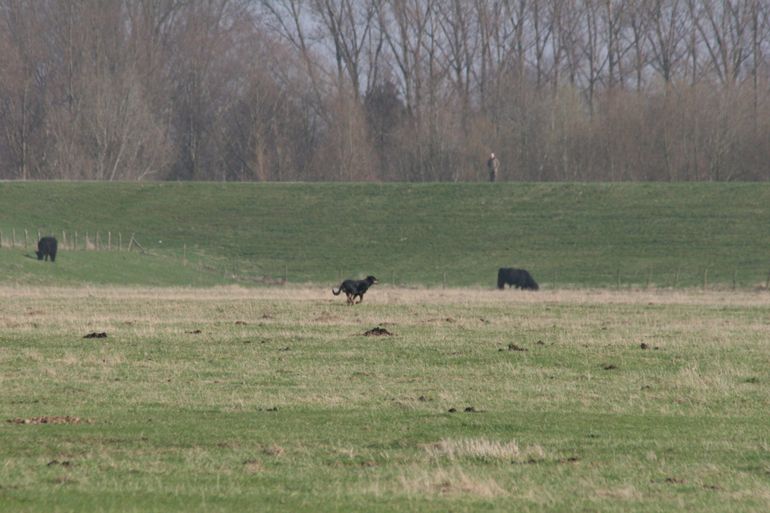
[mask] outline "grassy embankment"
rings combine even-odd
[[[118,184],[92,183],[28,183],[0,182],[0,233],[5,247],[0,252],[0,274],[4,283],[194,285],[273,283],[287,276],[290,283],[332,284],[342,277],[375,274],[384,282],[406,285],[494,286],[498,266],[527,267],[545,288],[640,286],[677,287],[712,286],[750,288],[765,284],[770,270],[770,184],[224,184],[202,183]],[[79,251],[63,250],[55,266],[42,265],[30,258],[32,248],[8,248],[13,228],[20,246],[25,228],[33,239],[40,233],[67,234],[69,242],[78,231]],[[114,249],[120,232],[124,249],[132,232],[148,254],[82,250],[86,231],[93,242],[97,230],[103,247],[110,231]]]

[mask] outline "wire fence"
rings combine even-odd
[[[33,232],[27,229],[11,229],[7,230],[0,230],[0,248],[15,249],[36,249],[38,241],[44,236],[52,236],[57,238],[57,249],[67,251],[129,251],[134,248],[143,249],[135,238],[133,233],[125,235],[121,232],[104,231],[81,231],[75,230],[71,231],[63,230],[59,233],[50,233],[37,230]]]

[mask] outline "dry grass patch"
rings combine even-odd
[[[250,459],[243,462],[243,468],[246,473],[250,474],[254,474],[264,472],[265,468],[259,460],[255,459]]]
[[[467,470],[457,467],[447,469],[439,468],[427,470],[421,469],[415,469],[407,475],[401,475],[398,481],[400,488],[398,492],[413,496],[474,496],[489,499],[511,495],[494,478],[469,475]]]
[[[463,439],[444,439],[434,444],[427,445],[425,449],[431,458],[438,460],[443,458],[451,461],[465,459],[477,460],[487,462],[530,462],[543,460],[546,456],[543,448],[538,445],[529,446],[523,449],[514,441],[503,442],[491,440],[484,438],[465,438]]]
[[[636,500],[641,500],[642,494],[632,485],[623,486],[612,488],[605,488],[597,489],[596,492],[597,497],[602,498],[607,498],[627,501]]]
[[[616,290],[602,289],[570,289],[542,290],[538,292],[499,290],[479,287],[455,288],[398,287],[387,285],[382,285],[367,296],[367,301],[356,309],[363,311],[366,304],[478,304],[501,303],[534,304],[560,303],[597,304],[643,304],[648,306],[678,304],[699,305],[770,306],[770,294],[763,291],[740,291],[681,289]],[[0,299],[33,299],[45,302],[63,300],[107,300],[116,302],[137,301],[168,301],[203,302],[236,300],[307,301],[322,301],[332,307],[347,307],[331,294],[326,285],[290,285],[278,287],[248,288],[237,286],[226,286],[206,288],[167,287],[161,288],[119,286],[79,287],[49,287],[6,285],[0,286]],[[56,315],[55,311],[35,307],[33,317]],[[31,311],[18,312],[29,319]]]

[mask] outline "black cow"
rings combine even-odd
[[[512,268],[499,268],[498,275],[497,285],[499,289],[504,289],[505,285],[522,289],[534,290],[538,290],[539,286],[527,270]]]
[[[356,280],[348,279],[342,282],[337,291],[333,287],[332,291],[334,295],[338,295],[342,292],[345,292],[348,304],[355,304],[355,298],[359,297],[359,303],[363,301],[363,296],[370,286],[379,282],[375,277],[370,275],[363,280]]]
[[[57,251],[57,241],[54,237],[46,236],[41,238],[38,242],[38,250],[36,251],[37,259],[40,260],[48,260],[49,256],[51,262],[55,262]]]

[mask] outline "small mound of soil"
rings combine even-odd
[[[367,331],[362,335],[366,336],[392,336],[393,334],[386,329],[378,326]]]
[[[69,467],[73,464],[69,461],[67,460],[61,461],[57,460],[53,460],[49,462],[48,461],[47,466],[51,466],[60,465],[64,467]]]
[[[191,331],[187,331],[184,333],[191,334],[200,334],[203,332],[199,329],[196,329]]]
[[[40,417],[24,418],[16,418],[7,420],[8,423],[17,424],[27,424],[31,425],[48,424],[73,424],[90,423],[91,421],[87,419],[83,419],[79,417],[71,416],[38,416]]]
[[[91,332],[83,337],[84,339],[101,338],[107,338],[107,333],[105,332]]]
[[[509,343],[507,347],[508,351],[515,351],[524,352],[528,350],[513,343]]]

